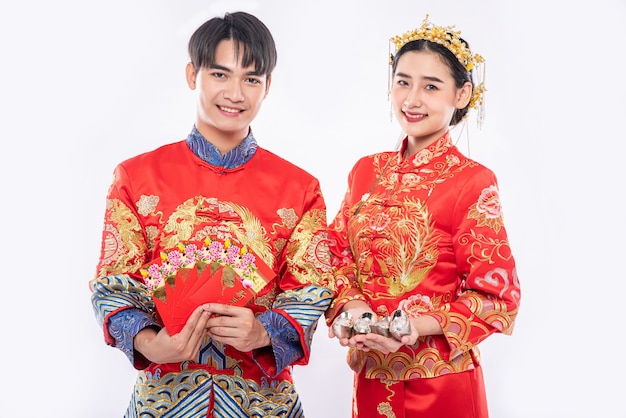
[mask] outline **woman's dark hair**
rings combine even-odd
[[[233,40],[235,45],[235,52],[238,57],[241,49],[243,52],[241,66],[246,67],[254,64],[256,73],[270,77],[278,59],[274,40],[268,28],[256,17],[244,12],[225,13],[223,18],[217,17],[210,19],[200,26],[191,36],[188,47],[188,52],[192,63],[196,71],[202,68],[208,68],[215,65],[215,52],[218,44],[223,40]]]
[[[406,43],[396,54],[393,60],[392,70],[392,74],[395,74],[398,61],[403,54],[410,51],[419,51],[437,53],[442,58],[444,63],[449,67],[457,88],[461,88],[468,80],[472,85],[472,92],[474,87],[472,75],[472,71],[467,71],[465,67],[449,49],[438,43],[423,39],[419,39]],[[451,127],[455,125],[463,119],[469,110],[469,103],[464,109],[456,109],[450,122]],[[467,42],[461,39],[462,42],[469,48]]]

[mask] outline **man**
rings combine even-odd
[[[186,140],[169,144],[118,164],[107,198],[101,255],[95,279],[90,282],[93,306],[107,343],[123,351],[139,373],[126,417],[147,416],[195,417],[302,416],[303,409],[292,381],[291,366],[308,364],[310,344],[319,316],[328,308],[332,293],[326,286],[331,273],[328,259],[318,257],[326,221],[325,204],[317,178],[257,145],[250,126],[268,93],[276,60],[275,42],[266,26],[251,14],[239,12],[208,20],[195,31],[190,40],[186,77],[189,87],[197,93],[197,113],[194,126]],[[186,276],[181,273],[189,270],[206,279],[206,258],[229,256],[237,259],[211,265],[211,274],[232,267],[252,300],[246,303],[216,303],[219,293],[230,292],[235,282],[222,279],[221,289],[195,305],[179,327],[167,326],[175,301],[191,303],[200,291],[185,292]],[[247,274],[268,281],[263,286],[245,285]],[[246,269],[239,264],[244,259],[253,267]]]

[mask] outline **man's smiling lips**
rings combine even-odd
[[[242,110],[244,109],[238,109],[230,107],[223,106],[217,105],[218,109],[226,113],[233,114],[238,114],[244,111]]]

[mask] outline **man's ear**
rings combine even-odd
[[[268,75],[267,77],[266,84],[266,88],[264,98],[266,98],[270,88],[272,77],[271,79],[271,75]]]
[[[455,107],[458,109],[462,109],[466,107],[469,103],[471,98],[472,92],[472,85],[468,80],[459,90],[457,95],[457,99]]]
[[[189,62],[186,66],[186,80],[188,85],[190,89],[195,90],[196,86],[196,78],[197,74],[194,66],[192,62]]]

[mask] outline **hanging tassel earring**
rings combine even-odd
[[[391,85],[393,77],[392,71],[393,69],[394,57],[391,51],[392,45],[389,41],[388,47],[389,59],[388,66],[387,95],[387,99],[389,103],[389,114],[390,122],[393,122],[393,108],[390,96],[391,96],[391,89],[392,85]]]
[[[477,125],[480,130],[483,125],[485,117],[485,99],[486,91],[485,84],[486,68],[486,64],[484,60],[478,63],[476,67],[476,76],[478,93],[480,98],[477,104]]]

